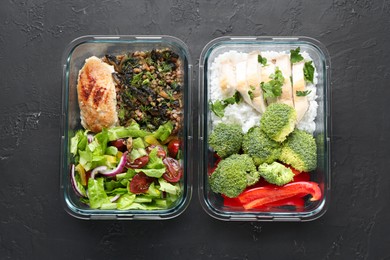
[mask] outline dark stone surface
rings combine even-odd
[[[357,0],[307,1],[300,0],[284,1],[178,1],[86,1],[8,0],[0,3],[0,174],[1,178],[0,199],[0,259],[210,259],[390,259],[390,173],[390,159],[388,146],[390,141],[389,82],[390,1]],[[88,34],[165,34],[179,37],[189,46],[194,63],[194,84],[197,84],[197,61],[203,46],[213,38],[224,35],[303,35],[317,38],[328,48],[332,61],[333,130],[332,143],[332,199],[327,213],[317,221],[304,223],[236,223],[221,222],[211,218],[201,208],[198,199],[196,177],[194,183],[194,194],[189,208],[176,219],[165,221],[81,221],[70,216],[63,210],[59,194],[61,82],[61,58],[65,47],[73,38]]]

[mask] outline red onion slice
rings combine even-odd
[[[92,143],[94,139],[94,136],[91,134],[87,134],[87,137],[88,143]]]
[[[94,179],[96,174],[100,173],[106,170],[107,170],[107,166],[101,166],[94,168],[91,173],[90,178]]]
[[[120,195],[118,194],[109,200],[112,202],[114,202],[119,199]]]
[[[72,186],[76,194],[81,197],[85,197],[86,196],[82,194],[84,193],[78,188],[76,179],[75,178],[75,166],[73,163],[71,166],[71,180]]]
[[[124,152],[116,168],[115,168],[111,170],[107,170],[107,167],[105,166],[99,166],[92,170],[91,174],[91,178],[94,179],[95,175],[99,173],[107,177],[112,177],[120,173],[122,173],[124,167],[126,163],[127,152],[128,151]]]

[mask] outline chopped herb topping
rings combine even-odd
[[[301,97],[307,96],[307,95],[311,93],[311,90],[308,90],[304,91],[296,91],[296,96]]]
[[[227,98],[223,100],[217,100],[213,103],[210,103],[211,109],[218,117],[223,117],[224,115],[224,110],[228,105],[238,103],[241,101],[241,97],[238,91],[236,91],[234,95],[231,97]]]
[[[300,53],[300,47],[298,47],[298,48],[294,50],[290,50],[290,60],[292,64],[302,61],[304,59]]]
[[[312,66],[312,61],[308,61],[310,62],[305,62],[303,70],[304,74],[304,77],[307,82],[314,83],[313,81],[314,75],[314,69],[315,71],[313,64]]]
[[[258,63],[263,64],[261,65],[266,66],[267,63],[267,59],[263,57],[259,54],[258,57]]]
[[[248,94],[251,100],[255,99],[254,98],[254,95],[252,91],[250,90],[249,89]]]
[[[270,75],[271,80],[270,81],[266,83],[262,82],[260,84],[261,87],[264,92],[264,97],[265,99],[269,98],[273,98],[281,96],[282,90],[282,86],[284,82],[284,78],[281,71],[276,66],[275,73]]]

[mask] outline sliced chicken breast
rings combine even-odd
[[[296,93],[298,91],[304,91],[306,90],[306,86],[304,78],[304,74],[303,70],[304,66],[304,61],[293,64],[292,68],[293,90],[294,106],[297,113],[297,122],[299,122],[302,118],[308,109],[309,105],[309,104],[308,100],[306,96],[297,96]]]
[[[117,103],[116,98],[115,84],[112,75],[114,71],[114,67],[105,63],[100,59],[94,56],[86,59],[84,66],[79,72],[77,89],[80,112],[81,123],[84,128],[96,133],[101,131],[104,128],[108,128],[117,124],[118,120],[116,108]]]
[[[281,54],[276,60],[276,65],[281,71],[284,78],[284,82],[282,88],[282,92],[281,96],[277,98],[277,102],[280,103],[284,103],[293,107],[294,106],[293,101],[291,78],[292,73],[291,72],[291,67],[290,56],[287,54]]]
[[[251,100],[251,104],[258,112],[262,113],[266,110],[266,105],[263,96],[263,91],[262,91],[260,86],[261,80],[261,75],[262,65],[258,62],[258,58],[259,52],[252,52],[248,54],[248,55],[246,63],[246,76],[247,84],[252,92],[253,96],[253,99]]]
[[[235,66],[233,62],[229,59],[228,59],[221,62],[219,74],[220,76],[220,86],[221,92],[224,97],[229,97],[233,96],[236,90],[236,79]]]
[[[236,64],[236,70],[237,90],[241,95],[243,97],[244,101],[250,105],[253,103],[249,94],[249,91],[251,91],[251,89],[247,82],[247,73],[246,75],[247,65],[245,60],[243,61],[241,61]]]

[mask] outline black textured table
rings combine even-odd
[[[0,8],[0,181],[0,259],[243,259],[390,259],[390,173],[389,139],[390,133],[389,83],[390,1],[363,1],[330,0],[314,3],[310,1],[178,1],[48,1],[44,0],[30,1],[1,1]],[[198,58],[204,45],[214,38],[225,35],[302,35],[316,38],[326,46],[331,56],[332,109],[333,121],[332,146],[332,198],[327,213],[315,221],[303,223],[230,222],[223,222],[213,219],[204,212],[198,200],[196,171],[194,178],[194,191],[191,203],[185,212],[175,219],[162,221],[85,221],[76,219],[67,214],[63,208],[59,192],[61,88],[62,68],[61,59],[65,46],[76,37],[89,34],[172,35],[184,40],[190,49],[194,65],[193,84],[198,85]]]

